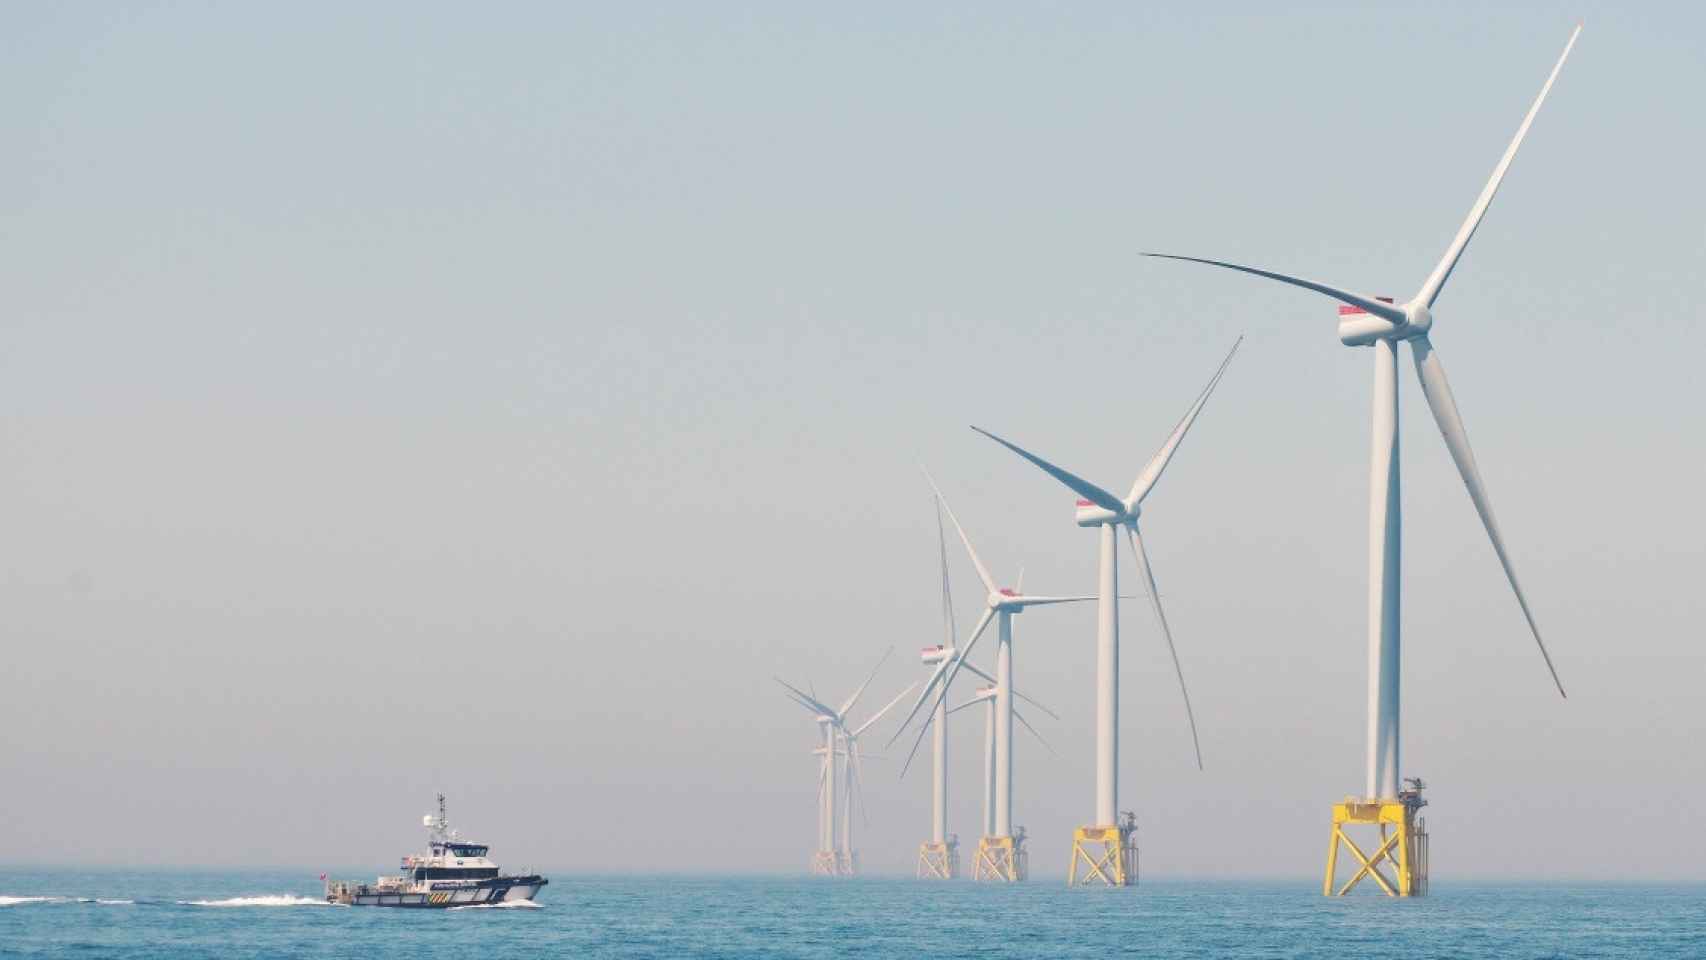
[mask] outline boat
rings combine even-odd
[[[415,908],[442,908],[531,902],[548,880],[537,873],[502,875],[499,866],[488,858],[488,845],[466,841],[449,825],[444,794],[437,795],[438,814],[423,816],[423,826],[429,830],[428,853],[424,856],[404,856],[399,876],[379,876],[374,883],[323,879],[327,903],[343,905]]]

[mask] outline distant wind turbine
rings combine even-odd
[[[847,716],[893,651],[891,647],[863,683],[836,710],[777,676],[774,680],[786,689],[791,699],[813,714],[821,730],[823,763],[820,773],[819,847],[812,860],[811,872],[824,875],[850,875],[856,871],[856,855],[852,845],[852,792],[859,779],[858,737],[915,688],[916,683],[909,686],[863,724],[851,729],[847,725]],[[842,824],[842,845],[838,847],[836,838],[838,757],[842,743],[846,745],[847,764],[847,817]]]
[[[953,662],[942,662],[915,704],[908,724],[924,703],[934,697],[939,723],[950,685],[992,619],[998,622],[994,714],[994,807],[992,823],[988,823],[979,847],[978,862],[990,859],[996,864],[990,874],[1012,880],[1018,879],[1017,852],[1014,848],[1012,822],[1012,725],[1014,717],[1013,686],[1012,617],[1030,607],[1092,601],[1094,596],[1030,596],[1017,589],[999,587],[982,561],[932,477],[925,470],[925,476],[960,537],[986,590],[985,610],[962,655]]]
[[[1242,340],[1240,336],[1197,399],[1135,481],[1128,495],[1123,499],[980,427],[972,428],[1023,457],[1078,494],[1076,521],[1080,527],[1100,527],[1097,646],[1095,823],[1076,830],[1069,882],[1075,882],[1081,858],[1089,867],[1085,880],[1099,879],[1114,886],[1135,883],[1135,852],[1128,853],[1132,826],[1117,820],[1118,720],[1118,589],[1116,536],[1123,526],[1161,633],[1170,651],[1181,688],[1199,770],[1202,765],[1200,746],[1183,674],[1138,527],[1142,504],[1154,488],[1227,369]]]

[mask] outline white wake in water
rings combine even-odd
[[[277,894],[227,898],[219,900],[179,900],[177,904],[184,905],[215,907],[278,907],[301,906],[324,906],[329,905],[322,899],[292,895]]]
[[[110,905],[131,905],[135,901],[128,899],[104,899],[84,897],[73,898],[62,896],[18,896],[0,895],[0,907],[47,903],[61,904],[75,902],[81,904]]]
[[[493,904],[473,904],[451,907],[450,910],[454,911],[476,909],[544,909],[541,904],[528,900],[506,901]]]

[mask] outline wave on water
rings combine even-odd
[[[301,906],[327,906],[326,900],[317,898],[283,894],[238,897],[216,900],[183,900],[175,901],[180,905],[214,907],[278,907]]]
[[[472,904],[450,907],[451,911],[478,909],[543,909],[543,905],[530,900],[520,900],[516,901],[506,901],[497,903]]]

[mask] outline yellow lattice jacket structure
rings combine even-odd
[[[1421,896],[1428,892],[1428,837],[1425,820],[1416,815],[1426,802],[1420,795],[1425,785],[1420,779],[1409,779],[1412,789],[1401,791],[1397,800],[1371,800],[1348,798],[1333,806],[1331,832],[1322,893],[1327,896],[1347,896],[1363,879],[1372,879],[1386,895],[1393,897]],[[1372,854],[1365,854],[1345,829],[1353,825],[1375,826],[1378,844]],[[1341,847],[1348,849],[1359,865],[1356,871],[1343,885],[1337,885],[1337,860]],[[1395,875],[1389,877],[1382,865],[1389,866]]]
[[[1118,825],[1080,827],[1075,830],[1068,886],[1088,885],[1100,882],[1110,886],[1136,886],[1138,878],[1137,828],[1135,814],[1125,811]],[[1085,872],[1080,875],[1081,865]]]
[[[959,853],[957,839],[951,836],[946,842],[937,844],[928,840],[920,845],[916,876],[920,879],[938,879],[949,880],[957,878],[960,873]]]
[[[1020,827],[1013,836],[985,836],[980,839],[974,862],[974,881],[1020,882],[1028,879],[1028,853],[1024,846],[1026,838],[1024,828]]]

